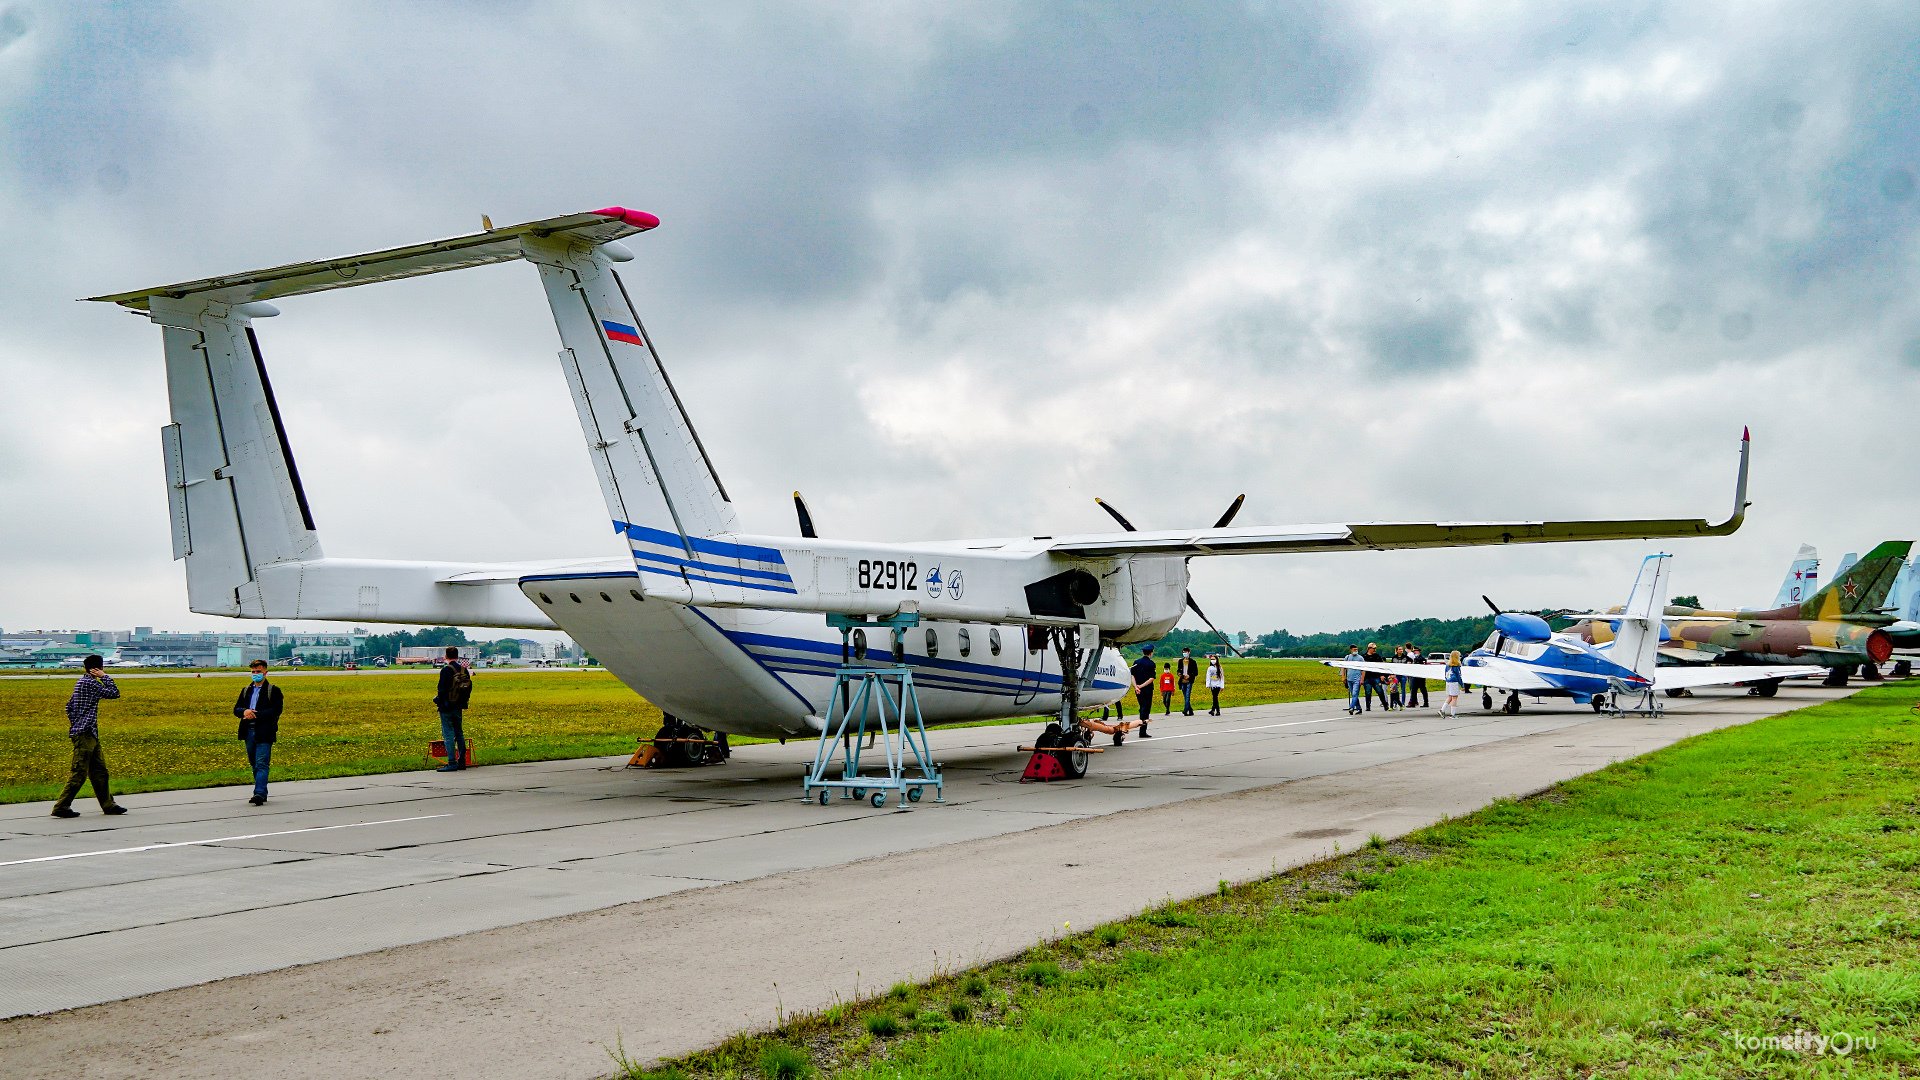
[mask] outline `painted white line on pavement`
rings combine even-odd
[[[451,817],[451,813],[325,826],[231,836],[183,842],[160,843],[115,849],[107,849],[0,862],[0,867],[65,860],[102,855],[133,853],[187,846],[201,846],[225,842],[394,823],[400,823]]]
[[[1157,745],[1161,741],[1165,740],[1221,734],[1234,734],[1242,732],[1259,731],[1279,728],[1336,722],[1341,718],[1330,718],[1254,726],[1232,729],[1220,729],[1211,731],[1189,732],[1170,735],[1152,736],[1153,743]],[[1146,742],[1136,744],[1146,746]]]

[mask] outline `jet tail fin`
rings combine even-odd
[[[1811,620],[1833,620],[1855,615],[1878,613],[1884,606],[1912,546],[1912,541],[1887,541],[1878,545],[1842,573],[1837,574],[1832,582],[1801,604],[1801,618]]]
[[[1671,554],[1660,553],[1645,557],[1625,605],[1618,616],[1618,627],[1610,653],[1613,661],[1648,679],[1653,678],[1662,634],[1661,616],[1667,599],[1671,559]]]
[[[1802,544],[1785,577],[1771,606],[1776,609],[1799,604],[1812,595],[1817,589],[1819,561],[1816,549],[1810,545]]]

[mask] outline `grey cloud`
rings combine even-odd
[[[1456,299],[1437,298],[1381,312],[1362,330],[1362,337],[1372,361],[1381,367],[1392,370],[1427,373],[1457,368],[1472,361],[1475,353],[1473,307]]]

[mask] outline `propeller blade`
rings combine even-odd
[[[1483,601],[1495,615],[1499,615],[1503,613],[1501,609],[1488,597],[1483,595]]]
[[[1243,493],[1238,495],[1224,513],[1214,525],[1214,529],[1223,529],[1227,527],[1238,513],[1246,497]]]
[[[1186,598],[1186,604],[1221,641],[1231,655],[1237,657],[1241,655],[1228,637],[1213,624],[1189,592]]]
[[[799,527],[801,536],[805,538],[814,538],[818,537],[811,514],[800,492],[796,491],[792,494],[798,517]]]
[[[1138,531],[1136,527],[1123,515],[1111,505],[1096,497],[1096,503],[1112,517],[1124,529],[1129,532]]]

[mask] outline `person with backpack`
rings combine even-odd
[[[445,653],[445,663],[440,672],[434,703],[439,712],[447,763],[436,771],[445,772],[462,771],[466,766],[466,744],[463,727],[463,713],[470,703],[472,684],[470,672],[460,658],[457,646],[447,646]]]
[[[244,743],[254,786],[249,805],[264,806],[268,796],[268,778],[272,747],[277,738],[278,724],[284,708],[283,694],[280,688],[267,681],[268,662],[263,659],[254,659],[249,665],[251,676],[248,686],[242,689],[233,709],[234,716],[239,719],[238,736]]]
[[[76,685],[66,706],[70,738],[73,748],[70,778],[53,806],[51,816],[58,818],[73,818],[81,816],[70,807],[81,787],[90,781],[94,795],[105,815],[121,815],[128,811],[113,800],[109,788],[110,779],[99,741],[97,723],[98,701],[122,696],[112,678],[105,674],[103,657],[89,654],[83,661],[83,675]]]

